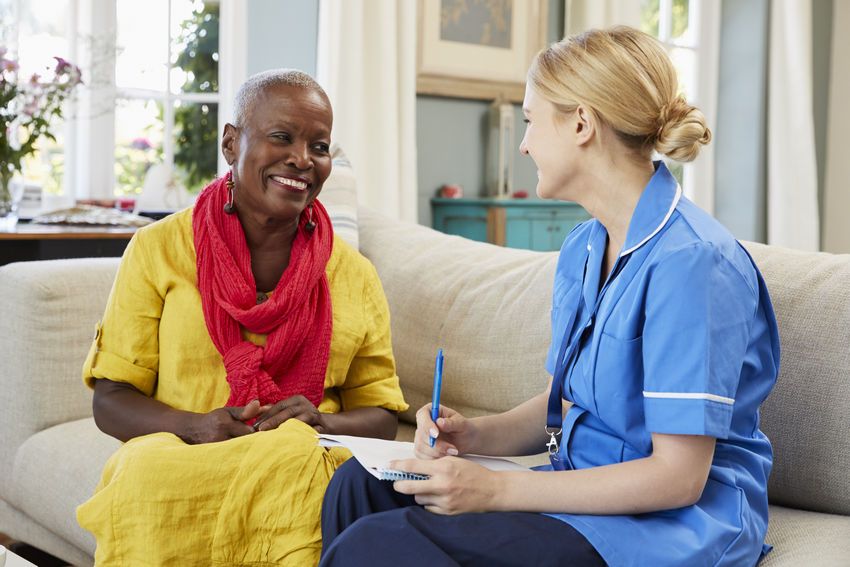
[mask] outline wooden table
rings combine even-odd
[[[19,223],[13,231],[0,232],[0,265],[21,261],[90,257],[114,257],[121,256],[129,240],[137,229],[133,228],[68,226]]]

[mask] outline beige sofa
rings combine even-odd
[[[119,444],[98,431],[91,417],[91,397],[78,378],[82,363],[117,267],[118,259],[89,259],[14,264],[0,268],[0,511],[0,531],[35,545],[78,565],[91,564],[95,542],[75,524],[74,508],[92,493],[104,462]],[[395,352],[403,388],[413,409],[430,399],[433,357],[438,345],[446,350],[443,402],[471,416],[503,410],[540,391],[548,379],[543,366],[549,339],[549,302],[556,255],[499,248],[437,233],[427,228],[403,224],[361,210],[361,250],[377,265],[392,311]],[[782,367],[777,387],[763,408],[763,429],[774,442],[775,464],[769,491],[772,503],[768,541],[777,548],[761,566],[850,566],[850,256],[802,253],[754,244],[748,246],[762,270],[773,296],[782,338]],[[410,437],[413,410],[404,415],[401,438]]]

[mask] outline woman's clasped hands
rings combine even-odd
[[[500,475],[476,463],[456,457],[461,454],[473,452],[478,435],[474,423],[452,409],[444,406],[440,406],[440,416],[435,423],[431,418],[431,403],[417,411],[417,427],[414,443],[414,451],[418,458],[390,462],[390,468],[401,471],[428,475],[430,479],[397,481],[393,485],[396,491],[414,496],[417,503],[434,513],[450,515],[471,512],[493,511],[494,507],[493,501],[500,491]],[[435,437],[434,447],[430,446],[428,437]]]
[[[194,414],[188,428],[188,440],[194,444],[218,442],[260,431],[269,431],[275,429],[289,419],[297,419],[309,425],[321,433],[325,430],[323,415],[308,399],[301,395],[296,395],[272,405],[261,405],[257,399],[244,406],[230,406],[219,408],[207,413]]]

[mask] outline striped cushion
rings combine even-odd
[[[335,233],[356,249],[359,249],[359,241],[355,174],[349,161],[345,154],[339,146],[335,144],[330,148],[333,162],[332,172],[325,182],[320,195],[320,200],[327,210],[331,220]]]

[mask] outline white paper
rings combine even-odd
[[[331,447],[339,446],[348,448],[365,469],[376,478],[380,478],[380,471],[389,469],[389,463],[394,460],[415,459],[413,443],[342,435],[318,434],[318,442],[320,446]],[[472,461],[493,471],[517,471],[529,469],[512,461],[503,458],[472,455],[464,455],[460,458]]]

